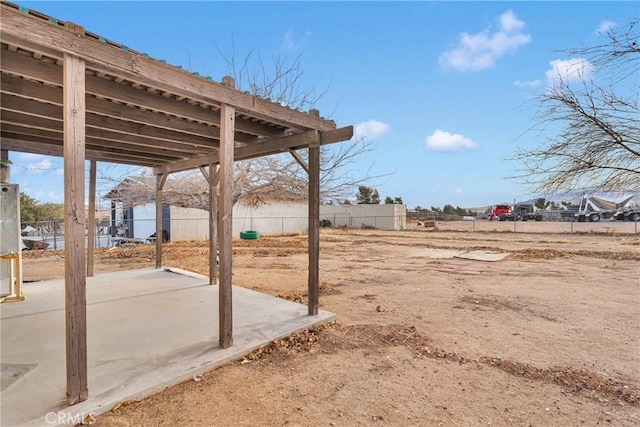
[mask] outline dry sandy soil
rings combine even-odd
[[[96,426],[230,426],[241,425],[342,426],[365,425],[465,426],[496,425],[517,426],[640,425],[640,236],[633,234],[633,224],[575,224],[577,233],[568,234],[570,223],[518,223],[520,233],[513,233],[513,223],[477,222],[473,233],[469,222],[439,223],[436,230],[416,227],[403,232],[322,229],[321,238],[321,308],[336,313],[336,322],[275,343],[236,362],[207,373],[201,381],[189,381],[138,402],[129,402],[97,418]],[[234,242],[234,284],[299,301],[306,300],[306,235]],[[152,266],[155,255],[151,246],[98,251],[96,272]],[[168,243],[164,249],[165,264],[207,274],[207,242],[184,244]],[[25,254],[24,269],[28,280],[63,276],[63,264],[60,255]],[[435,249],[472,249],[511,253],[506,259],[495,263],[455,258],[429,258]]]

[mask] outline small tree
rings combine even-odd
[[[389,196],[388,195],[385,199],[384,203],[387,204],[403,204],[402,198],[400,197],[395,197],[393,198]]]
[[[62,219],[64,215],[64,205],[56,203],[43,203],[38,205],[37,213],[38,221],[50,221]]]
[[[36,224],[32,224],[43,236],[53,232],[55,226],[53,221],[62,219],[64,214],[64,209],[63,204],[49,203],[41,203],[24,193],[20,193],[20,205],[21,221],[23,222],[38,223]]]
[[[442,212],[442,213],[451,215],[455,215],[457,213],[456,208],[449,204],[447,204],[443,207]]]
[[[25,193],[21,192],[20,195],[20,211],[21,221],[26,222],[32,222],[37,221],[37,200],[31,197]]]
[[[378,192],[375,188],[362,185],[358,186],[358,192],[356,196],[357,202],[359,204],[380,204],[380,197]]]
[[[535,207],[539,209],[545,209],[547,206],[547,202],[545,198],[538,198],[535,202]]]

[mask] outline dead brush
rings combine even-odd
[[[262,346],[245,356],[240,363],[246,364],[258,361],[268,356],[287,357],[293,357],[299,354],[311,352],[318,348],[321,334],[333,325],[329,323],[318,325],[303,331],[293,334],[286,338],[273,341],[266,345]]]

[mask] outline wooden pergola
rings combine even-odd
[[[0,26],[1,56],[0,141],[3,159],[9,150],[64,157],[66,363],[67,377],[67,402],[72,405],[88,398],[86,315],[86,277],[93,275],[96,161],[152,167],[156,176],[156,236],[161,236],[162,188],[169,173],[199,168],[209,182],[210,208],[210,283],[214,285],[218,276],[215,254],[218,247],[220,254],[219,289],[219,345],[225,349],[233,344],[232,309],[232,189],[234,161],[289,151],[309,174],[309,245],[308,315],[318,314],[319,268],[319,145],[348,140],[354,134],[351,126],[336,129],[335,122],[321,118],[317,110],[303,112],[235,90],[233,78],[226,77],[219,83],[93,34],[70,22],[64,22],[2,0]],[[90,160],[88,221],[85,220],[85,160]],[[162,266],[162,240],[156,238],[156,268]],[[304,161],[295,150],[308,149],[308,162]],[[85,249],[85,230],[88,226],[88,245]]]

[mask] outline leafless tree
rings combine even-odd
[[[309,110],[328,92],[329,86],[318,93],[312,86],[304,86],[304,74],[300,55],[292,59],[278,56],[272,57],[270,63],[265,63],[259,55],[252,52],[242,57],[238,57],[232,37],[231,48],[228,52],[213,44],[227,66],[227,74],[235,79],[236,88],[298,110]],[[273,199],[306,199],[308,177],[306,172],[289,153],[283,153],[234,163],[234,203],[239,201],[256,206]],[[358,162],[362,155],[375,149],[374,143],[360,137],[350,141],[321,147],[321,198],[326,202],[348,199],[355,195],[357,187],[375,178],[369,169],[362,171]],[[172,175],[166,182],[163,194],[166,203],[178,206],[208,209],[208,185],[199,170]],[[127,186],[128,200],[122,200],[128,205],[152,202],[155,196],[155,182],[147,169],[136,169],[133,185]],[[307,150],[300,150],[301,157],[307,160]],[[125,178],[112,179],[115,185]],[[109,180],[108,173],[102,173],[103,177]]]
[[[304,72],[300,54],[292,59],[278,55],[271,57],[270,63],[266,63],[258,52],[251,51],[240,58],[236,52],[235,41],[232,35],[230,50],[223,50],[215,41],[213,45],[227,67],[229,75],[234,78],[236,87],[242,90],[247,91],[253,95],[299,110],[307,110],[313,107],[328,91],[330,86],[319,92],[312,86],[304,85]]]
[[[545,92],[537,96],[536,101],[539,106],[534,126],[524,134],[533,133],[542,141],[533,148],[521,148],[516,153],[515,159],[521,162],[521,172],[515,179],[528,185],[533,191],[547,194],[584,188],[605,191],[640,190],[640,110],[638,105],[640,78],[640,38],[638,20],[634,19],[627,27],[618,29],[613,28],[607,32],[605,44],[567,51],[571,54],[584,60],[582,70],[596,70],[592,78],[589,73],[579,74],[579,78],[561,78],[549,83]]]
[[[229,75],[233,77],[238,88],[249,92],[254,95],[300,110],[309,110],[329,91],[329,86],[318,93],[313,86],[305,86],[301,55],[291,59],[279,56],[272,57],[270,63],[265,63],[260,55],[250,52],[242,57],[237,56],[234,40],[232,36],[230,51],[225,51],[215,44],[216,50],[227,66]],[[260,203],[269,195],[286,195],[306,197],[307,174],[289,154],[282,154],[238,162],[235,171],[236,200],[247,198],[252,203]],[[374,150],[374,143],[362,137],[357,137],[350,142],[321,147],[320,159],[321,165],[320,177],[321,197],[325,202],[342,200],[353,197],[358,186],[378,177],[371,174],[371,167],[364,171],[356,167],[359,159],[366,153]],[[300,153],[303,158],[307,158],[306,151]]]

